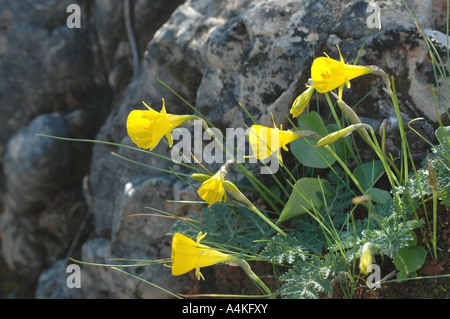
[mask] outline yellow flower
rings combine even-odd
[[[175,115],[166,113],[165,105],[164,98],[162,109],[159,113],[151,108],[144,102],[143,103],[149,110],[133,110],[129,115],[127,119],[127,132],[131,139],[138,147],[152,150],[159,142],[163,136],[167,137],[170,148],[173,144],[173,141],[171,133],[172,130],[188,120],[196,119],[198,117],[191,115]]]
[[[372,247],[372,243],[368,242],[369,243],[364,244],[360,258],[360,260],[359,267],[362,274],[366,275],[370,273],[371,274],[373,261],[372,256],[370,249]]]
[[[198,190],[199,196],[211,206],[213,204],[217,202],[221,202],[224,195],[226,201],[226,194],[224,186],[224,178],[220,169],[215,175],[203,182],[201,186]]]
[[[278,129],[274,124],[274,128],[271,128],[260,125],[254,125],[250,128],[249,137],[249,142],[253,152],[253,156],[258,159],[263,160],[275,153],[277,154],[280,163],[282,163],[281,148],[287,151],[288,149],[286,145],[301,137],[296,133],[292,131],[288,130],[282,130],[282,128]]]
[[[172,262],[172,275],[176,276],[184,274],[196,268],[196,275],[197,279],[204,278],[200,271],[200,268],[209,266],[224,262],[237,262],[242,260],[232,255],[226,254],[202,244],[199,242],[207,235],[200,232],[197,237],[195,242],[184,235],[177,233],[174,235],[172,243],[172,252],[171,256]]]
[[[313,84],[316,90],[320,93],[328,92],[345,84],[350,88],[350,80],[366,74],[372,73],[372,69],[362,66],[344,64],[345,63],[338,46],[340,57],[340,61],[335,60],[328,57],[320,57],[315,59],[311,68],[311,75],[313,80]]]
[[[311,86],[308,86],[308,89],[298,96],[293,103],[290,112],[294,118],[298,117],[305,109],[308,105],[311,99],[314,92],[315,88]]]

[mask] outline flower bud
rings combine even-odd
[[[360,258],[360,262],[359,267],[362,274],[366,275],[372,272],[372,268],[373,261],[372,257],[371,250],[373,244],[369,242],[368,242],[364,244]]]
[[[308,105],[310,101],[315,90],[315,88],[311,86],[310,87],[296,98],[292,105],[290,112],[294,118],[298,117],[305,109]]]
[[[345,137],[351,134],[356,130],[362,128],[372,128],[368,125],[363,123],[358,123],[360,124],[353,124],[345,128],[329,134],[318,141],[317,146],[318,147],[334,143],[340,139]]]

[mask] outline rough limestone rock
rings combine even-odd
[[[2,116],[0,118],[0,155],[4,154],[7,141],[16,131],[27,124],[38,115],[55,111],[67,111],[76,106],[84,99],[86,92],[92,92],[100,88],[94,81],[94,66],[87,28],[75,29],[69,29],[66,25],[67,14],[66,7],[74,1],[50,1],[2,1],[0,9],[0,91]]]
[[[70,161],[70,145],[57,140],[41,138],[35,135],[39,133],[67,137],[67,127],[64,119],[59,115],[53,114],[39,116],[28,126],[19,131],[10,139],[5,156],[5,169],[7,193],[2,220],[2,241],[4,256],[10,267],[23,274],[28,273],[32,274],[41,271],[43,267],[42,263],[44,258],[43,251],[36,228],[37,216],[36,212],[52,201],[63,185],[68,176],[67,168]]]
[[[178,171],[184,170],[160,157],[114,145],[134,146],[126,133],[126,118],[132,109],[145,109],[142,100],[159,112],[164,97],[168,113],[182,114],[195,112],[162,83],[171,88],[221,129],[242,127],[253,124],[243,106],[257,123],[271,126],[273,116],[277,125],[288,125],[287,115],[293,101],[305,88],[313,58],[325,53],[338,60],[338,44],[346,62],[351,63],[359,56],[358,64],[377,65],[393,76],[405,121],[421,116],[425,118],[419,131],[429,137],[437,118],[430,89],[435,86],[432,66],[427,47],[402,1],[398,0],[375,1],[380,8],[381,29],[367,27],[369,1],[255,0],[213,1],[207,0],[167,1],[78,1],[82,11],[82,28],[75,30],[65,27],[67,1],[9,1],[0,3],[0,152],[4,175],[1,179],[3,197],[2,228],[2,252],[12,269],[26,273],[25,264],[31,264],[32,278],[39,278],[36,298],[165,298],[169,295],[132,277],[107,268],[81,265],[81,289],[66,289],[66,270],[69,255],[87,262],[108,263],[112,257],[148,260],[170,258],[170,228],[174,220],[149,215],[153,208],[181,216],[203,207],[168,202],[174,200],[199,200],[196,192],[173,176],[160,171],[170,167]],[[71,152],[56,156],[54,169],[64,166],[47,188],[29,186],[37,184],[32,173],[13,176],[14,169],[25,163],[31,163],[27,171],[34,172],[42,160],[33,161],[32,153],[19,150],[14,154],[28,154],[29,158],[13,162],[13,150],[6,151],[8,142],[18,146],[15,134],[41,114],[58,112],[65,122],[65,132],[59,131],[55,122],[54,133],[77,138],[93,138],[113,144],[93,144],[85,148],[78,143],[60,142],[54,153],[69,148]],[[438,51],[445,52],[445,25],[442,21],[446,0],[416,0],[407,2],[417,15],[423,32],[431,35]],[[186,292],[193,287],[188,276],[172,277],[168,267],[156,265],[137,268],[131,271],[144,279],[175,292]],[[392,107],[384,90],[380,86],[354,110],[363,117],[380,122],[391,120]],[[352,106],[381,81],[377,77],[369,75],[352,81],[352,89],[344,91],[344,99]],[[171,150],[163,140],[153,152],[170,158]],[[127,2],[129,7],[132,38],[127,30],[124,15]],[[59,201],[52,201],[56,189],[68,194]],[[327,115],[326,102],[321,95],[319,101],[323,115]],[[390,137],[393,151],[398,138],[393,130]],[[417,153],[422,154],[424,147],[416,144]],[[11,208],[25,206],[18,214]],[[20,187],[24,189],[22,200],[17,191]],[[142,163],[147,166],[129,162],[123,158]],[[68,203],[73,209],[68,209],[61,203]],[[445,112],[440,103],[440,115]],[[23,184],[27,177],[34,179]]]
[[[62,137],[70,137],[72,133],[78,132],[77,121],[83,115],[70,113],[65,117],[57,113],[41,115],[34,119],[31,123],[20,130],[9,140],[4,158],[4,172],[7,190],[5,194],[4,209],[1,219],[2,251],[7,264],[19,274],[37,277],[44,268],[66,254],[76,235],[79,231],[79,226],[86,217],[86,205],[83,199],[80,189],[73,188],[72,181],[79,180],[78,171],[70,171],[69,167],[80,169],[86,165],[86,155],[90,154],[85,148],[67,143],[60,140],[38,136],[40,134]]]
[[[2,113],[0,124],[0,217],[2,228],[0,233],[2,245],[0,251],[1,265],[8,265],[18,278],[23,277],[23,283],[6,283],[15,276],[6,276],[5,286],[33,287],[42,269],[48,267],[61,258],[67,263],[67,258],[80,249],[80,243],[86,240],[85,235],[93,230],[90,215],[86,215],[86,200],[82,193],[82,179],[89,172],[92,144],[57,142],[58,146],[49,148],[45,143],[52,144],[56,141],[34,136],[37,133],[88,139],[93,139],[111,106],[111,100],[128,85],[133,70],[130,45],[126,33],[123,2],[99,1],[65,1],[43,0],[39,1],[5,1],[0,4],[0,109]],[[133,30],[139,57],[154,33],[181,1],[131,1],[129,21]],[[57,129],[62,125],[53,123],[45,129],[41,127],[27,135],[27,143],[19,143],[15,135],[21,128],[33,126],[33,120],[42,114],[51,114],[65,123],[65,132]],[[81,9],[81,29],[69,29],[66,24],[68,4],[78,4]],[[8,142],[15,147],[15,153],[6,150]],[[41,157],[35,154],[30,150],[39,150]],[[23,296],[33,296],[34,292],[30,291]]]
[[[69,173],[66,169],[69,165],[71,157],[70,151],[71,151],[70,145],[59,140],[36,136],[39,134],[67,137],[67,126],[63,117],[58,114],[46,114],[38,117],[27,126],[17,132],[9,141],[4,159],[5,159],[5,172],[7,175],[6,186],[9,191],[6,204],[10,208],[19,213],[25,213],[35,208],[42,207],[47,202],[53,199],[53,193],[57,192],[68,177]]]

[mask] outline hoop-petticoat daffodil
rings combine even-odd
[[[201,198],[211,206],[213,204],[217,202],[221,202],[224,197],[226,201],[227,197],[224,186],[224,179],[220,170],[210,178],[203,182],[201,186],[198,190],[198,193]]]
[[[254,125],[250,128],[249,135],[249,142],[252,149],[253,154],[252,156],[260,160],[264,160],[273,154],[277,154],[280,163],[282,164],[281,148],[287,151],[288,149],[286,145],[297,139],[301,137],[300,135],[290,130],[282,130],[281,126],[279,130],[274,123],[274,128],[271,128],[260,125]]]
[[[231,182],[226,179],[228,172],[228,168],[235,160],[231,160],[222,165],[217,173],[212,176],[213,177],[203,174],[193,174],[190,176],[194,179],[202,182],[202,184],[198,190],[198,193],[201,198],[211,206],[212,205],[217,202],[221,202],[223,200],[227,201],[227,195],[226,190],[232,191],[236,191],[237,187]]]
[[[203,174],[195,173],[190,176],[192,178],[203,183],[201,187],[199,188],[198,193],[210,206],[215,203],[222,201],[222,198],[228,199],[226,191],[228,191],[232,197],[241,202],[246,204],[250,209],[258,215],[272,227],[280,233],[286,236],[284,232],[262,213],[258,209],[239,189],[235,184],[230,181],[226,180],[229,165],[235,162],[234,160],[227,161],[213,177]]]
[[[372,69],[368,67],[355,65],[349,65],[345,63],[339,48],[340,61],[335,60],[328,57],[319,57],[314,60],[311,69],[311,75],[315,89],[320,93],[328,92],[345,84],[350,88],[350,80],[360,76],[372,73]]]
[[[195,273],[198,280],[203,279],[204,281],[204,278],[200,271],[200,268],[210,266],[224,262],[239,262],[242,260],[232,255],[226,254],[199,243],[206,235],[201,232],[197,236],[196,241],[194,241],[182,234],[176,233],[173,238],[171,259],[172,263],[172,275],[176,276],[185,274],[193,269],[197,269]]]
[[[373,260],[371,252],[372,243],[368,242],[366,243],[365,243],[362,249],[362,254],[361,252],[359,267],[362,274],[366,275],[370,273],[371,273],[372,269]]]
[[[131,111],[127,119],[127,132],[133,142],[140,148],[153,150],[158,144],[162,137],[166,136],[169,146],[172,147],[173,141],[171,131],[183,123],[190,120],[196,119],[198,117],[191,115],[175,115],[166,113],[165,102],[163,98],[163,105],[160,112],[155,111],[144,102],[143,103],[149,110],[135,110]]]

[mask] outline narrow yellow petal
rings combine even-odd
[[[195,273],[197,280],[201,280],[199,279],[205,280],[205,279],[201,272],[200,271],[200,267],[198,266],[197,265]]]
[[[165,116],[167,115],[165,105],[165,101],[166,100],[162,99],[163,103],[162,108],[160,112],[161,114]]]
[[[170,147],[174,146],[173,145],[173,140],[172,136],[171,131],[168,131],[165,135],[168,141],[169,148]]]

